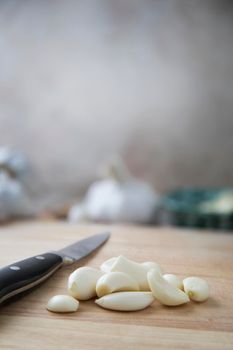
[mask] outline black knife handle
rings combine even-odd
[[[8,266],[4,267],[0,269],[0,304],[6,300],[35,286],[41,283],[51,275],[63,264],[63,260],[60,256],[53,253],[46,253],[44,254],[35,256],[12,264]]]

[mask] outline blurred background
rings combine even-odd
[[[0,8],[0,144],[23,152],[29,161],[33,172],[32,186],[37,194],[37,201],[53,207],[75,202],[77,198],[82,197],[91,183],[95,180],[97,169],[113,155],[119,155],[134,176],[150,184],[158,194],[177,188],[189,186],[233,187],[233,165],[232,161],[233,141],[233,1],[144,0],[50,1],[24,1],[1,0]]]

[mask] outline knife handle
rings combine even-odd
[[[58,255],[54,253],[47,253],[31,257],[0,269],[0,304],[6,300],[16,295],[34,287],[42,282],[52,275],[63,263],[63,259]]]

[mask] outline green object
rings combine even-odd
[[[198,188],[185,188],[183,189],[177,189],[166,194],[162,200],[162,206],[166,214],[168,214],[169,222],[177,226],[218,229],[233,230],[233,189],[231,188],[210,189]]]

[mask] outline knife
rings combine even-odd
[[[41,283],[48,278],[64,264],[70,264],[78,261],[85,257],[102,245],[111,235],[107,232],[94,235],[70,245],[60,250],[49,252],[31,257],[4,267],[0,269],[0,304],[5,301],[16,295],[32,288]]]

